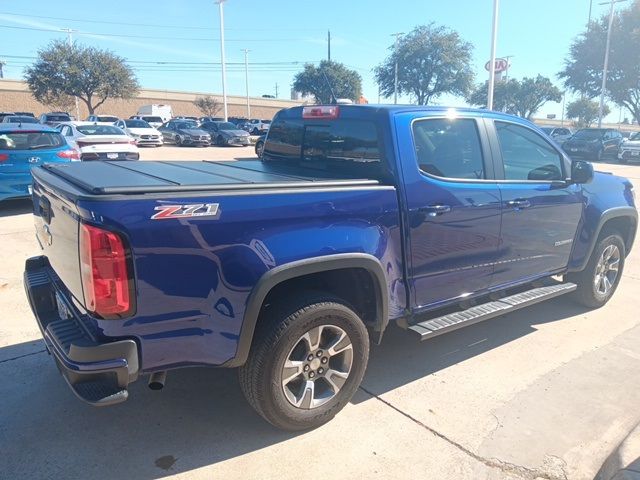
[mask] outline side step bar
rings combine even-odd
[[[576,290],[577,285],[573,283],[562,283],[549,286],[539,287],[479,305],[464,310],[433,318],[411,325],[407,327],[418,334],[421,340],[426,340],[445,333],[508,313]]]

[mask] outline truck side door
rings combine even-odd
[[[491,155],[482,118],[466,117],[439,117],[415,118],[415,114],[396,115],[396,131],[411,131],[412,141],[398,142],[407,208],[408,238],[407,257],[413,309],[431,308],[455,299],[462,299],[471,294],[487,289],[490,285],[498,247],[500,226],[500,192],[493,178]]]
[[[488,122],[494,155],[496,176],[500,180],[499,184],[502,200],[502,223],[499,256],[493,276],[493,286],[499,286],[527,281],[528,279],[558,272],[567,266],[578,224],[582,214],[582,200],[581,187],[566,181],[570,176],[570,161],[543,136],[533,129],[522,124],[496,120]]]

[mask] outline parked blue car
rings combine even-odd
[[[31,169],[47,163],[63,163],[79,159],[79,153],[70,147],[60,133],[49,125],[0,123],[0,201],[29,196],[32,182]]]

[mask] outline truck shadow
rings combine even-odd
[[[0,203],[0,217],[6,217],[23,214],[32,213],[33,211],[33,204],[30,198],[25,199],[7,200]]]
[[[82,405],[72,394],[60,377],[51,358],[46,354],[42,341],[34,341],[0,348],[0,397],[3,403],[3,414],[0,421],[0,442],[7,478],[42,478],[59,471],[66,478],[159,478],[216,464],[277,445],[300,435],[326,437],[322,430],[300,434],[280,432],[263,421],[243,399],[234,370],[193,368],[171,372],[162,393],[149,391],[145,377],[132,385],[129,400],[117,406],[101,409]],[[557,299],[521,312],[444,335],[437,340],[421,343],[407,332],[393,327],[389,329],[381,346],[373,348],[370,365],[363,384],[366,390],[378,395],[534,332],[536,324],[555,321],[584,312],[567,300]],[[372,398],[361,389],[352,402],[358,404]],[[248,457],[230,465],[252,467]],[[274,457],[290,447],[283,446],[273,450]]]

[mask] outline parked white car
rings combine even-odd
[[[119,117],[111,115],[90,115],[85,121],[89,122],[93,122],[111,124],[119,120]]]
[[[122,130],[135,140],[136,144],[139,146],[147,145],[152,146],[159,146],[163,145],[163,138],[161,133],[146,122],[146,121],[138,119],[129,119],[125,120],[119,120],[113,124]]]
[[[130,119],[133,119],[142,120],[148,123],[151,127],[156,128],[162,126],[165,122],[162,117],[158,116],[148,115],[135,115],[130,117]]]
[[[139,160],[139,152],[134,140],[118,127],[92,122],[63,122],[56,127],[65,138],[68,144],[80,151],[80,160],[84,161],[101,160]]]
[[[173,111],[171,105],[163,104],[154,104],[150,105],[146,105],[140,106],[137,112],[137,115],[142,116],[156,116],[161,117],[163,123],[169,121],[173,116]]]

